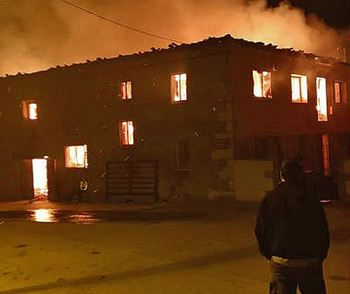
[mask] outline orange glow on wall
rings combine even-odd
[[[87,153],[87,145],[79,145],[77,146],[66,146],[65,149],[65,167],[68,168],[87,168],[88,166]]]
[[[318,121],[326,121],[328,120],[327,109],[327,102],[326,83],[326,79],[324,78],[318,77],[316,78],[317,96],[317,105]]]
[[[177,74],[171,75],[171,96],[172,102],[177,102],[186,101],[187,99],[187,74],[183,73],[181,74]]]
[[[45,159],[32,159],[33,180],[34,194],[34,199],[39,200],[46,200],[48,195],[48,187],[47,166],[47,160]]]
[[[134,145],[134,130],[133,121],[124,121],[120,123],[120,144],[123,145]]]
[[[253,88],[254,92],[254,96],[258,98],[272,98],[271,78],[271,74],[270,72],[253,70],[253,78],[254,86]]]
[[[292,98],[292,102],[297,103],[307,103],[308,99],[307,86],[307,76],[300,75],[296,74],[292,74],[291,77]]]
[[[130,81],[127,81],[120,83],[120,95],[122,100],[125,100],[132,99],[132,82]]]

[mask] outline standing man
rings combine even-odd
[[[320,202],[306,186],[302,178],[302,167],[296,160],[288,159],[283,161],[280,174],[282,180],[272,191],[267,193],[262,203],[258,213],[255,232],[261,254],[269,260],[271,271],[270,294],[295,294],[298,286],[302,294],[326,294],[326,289],[323,275],[322,262],[326,258],[329,247],[329,232],[325,214]]]

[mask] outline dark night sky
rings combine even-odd
[[[340,29],[344,29],[350,26],[350,0],[290,0],[289,2],[296,7],[302,8],[305,12],[307,14],[313,13],[324,19],[327,24],[335,28]],[[268,6],[275,7],[279,5],[283,1],[279,0],[268,0]]]

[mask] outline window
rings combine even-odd
[[[346,96],[346,83],[341,81],[334,81],[334,100],[336,104],[342,103],[346,104],[347,103]]]
[[[327,102],[326,83],[326,79],[324,78],[318,77],[316,78],[317,96],[317,105],[318,121],[326,121],[328,120],[327,111]]]
[[[330,174],[330,156],[329,143],[329,139],[328,135],[322,135],[322,145],[323,163],[323,171],[325,176],[329,176]]]
[[[121,83],[120,82],[120,87],[119,92],[120,90],[120,96],[122,100],[127,100],[132,99],[132,82],[130,81],[126,81]]]
[[[181,74],[177,74],[171,75],[171,98],[173,103],[175,103],[188,100],[187,99],[187,74],[183,73]]]
[[[125,146],[128,145],[134,145],[134,130],[133,121],[124,121],[120,123],[120,128],[119,126],[120,132],[120,144]]]
[[[68,168],[86,168],[88,167],[87,156],[87,145],[78,145],[76,146],[66,146],[65,149],[65,167]]]
[[[291,77],[292,97],[292,102],[297,103],[307,103],[307,98],[308,100],[307,93],[307,77],[305,76],[294,74],[292,74]]]
[[[180,170],[185,171],[190,169],[190,157],[189,142],[187,141],[181,141],[177,143],[177,158],[176,156],[177,162],[177,169]]]
[[[22,110],[23,118],[26,120],[37,120],[38,118],[38,106],[36,102],[34,101],[30,101],[26,100],[28,101],[22,101]]]
[[[271,74],[270,72],[253,70],[253,76],[254,88],[253,86],[254,96],[257,98],[272,98],[271,78]]]

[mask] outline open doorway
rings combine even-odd
[[[44,159],[32,159],[32,168],[33,178],[34,198],[36,200],[48,200],[48,178],[47,159],[42,158]]]

